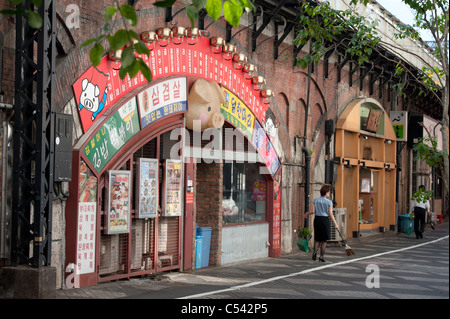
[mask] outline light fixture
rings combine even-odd
[[[169,28],[159,28],[156,32],[158,36],[159,39],[158,42],[160,45],[161,46],[167,46],[169,41],[168,39],[172,37],[172,30]]]
[[[242,69],[245,62],[247,62],[247,58],[244,54],[240,53],[235,53],[233,56],[233,60],[235,69],[240,70]]]
[[[186,29],[186,36],[190,38],[194,38],[200,35],[200,33],[199,29],[194,27],[194,28],[189,27],[187,28]]]
[[[264,77],[260,76],[256,76],[252,78],[252,82],[255,86],[255,88],[254,89],[258,91],[259,89],[260,91],[260,87],[259,86],[263,85],[261,84],[266,84],[266,81]]]
[[[391,140],[385,140],[384,142],[390,145],[392,142]]]
[[[362,167],[361,165],[359,166],[363,169],[367,169],[365,162],[366,161],[362,161],[358,160],[358,164],[362,164]]]
[[[252,79],[252,74],[253,72],[257,72],[257,67],[255,65],[248,63],[244,65],[243,70],[244,74],[244,78],[248,80],[251,79]]]
[[[181,44],[183,41],[183,39],[186,34],[186,30],[184,27],[180,26],[174,26],[171,30],[171,34],[173,41],[174,44]]]
[[[158,40],[158,34],[157,36],[156,32],[150,31],[145,31],[141,33],[141,40],[146,43],[152,43]]]
[[[225,60],[229,60],[232,59],[233,56],[231,55],[234,54],[236,52],[236,48],[233,44],[227,43],[228,44],[224,44],[222,48],[224,53],[224,58]]]
[[[224,42],[223,38],[219,37],[212,37],[210,40],[210,44],[212,47],[212,49],[213,53],[217,54],[222,52],[222,46],[224,43]]]
[[[120,61],[121,56],[122,52],[122,49],[120,49],[116,51],[110,50],[108,53],[108,58],[113,61]]]
[[[195,28],[188,27],[187,29],[186,27],[186,31],[187,43],[191,45],[192,45],[197,43],[197,39],[200,34],[200,33],[199,29],[194,27]]]
[[[347,168],[352,168],[352,164],[351,166],[350,161],[349,159],[344,159],[344,166]]]
[[[266,90],[261,90],[261,95],[263,98],[267,98],[272,96],[274,95],[272,91],[269,89],[264,89]]]

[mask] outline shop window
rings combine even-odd
[[[380,199],[379,184],[379,170],[366,169],[360,168],[360,178],[359,185],[360,183],[359,202],[359,210],[360,214],[359,219],[361,224],[372,224],[378,222],[378,215],[379,207],[381,207]]]
[[[223,220],[224,224],[239,224],[266,221],[267,211],[266,207],[267,191],[267,181],[264,175],[259,174],[259,165],[255,163],[234,163],[224,163],[223,168],[223,178],[224,182],[223,189]]]

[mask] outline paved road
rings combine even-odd
[[[329,247],[326,256],[326,264],[311,260],[311,253],[299,252],[278,258],[270,258],[220,267],[203,268],[187,273],[170,272],[147,278],[140,278],[100,284],[96,286],[77,289],[59,290],[57,299],[180,299],[173,308],[165,307],[176,314],[184,311],[200,311],[196,308],[188,309],[183,307],[199,305],[213,305],[217,302],[224,307],[234,300],[240,302],[252,300],[249,304],[253,307],[261,304],[262,299],[411,299],[449,299],[449,232],[448,223],[442,223],[434,231],[427,229],[424,240],[416,240],[414,235],[398,234],[375,237],[368,240],[353,240],[349,243],[356,254],[348,257],[343,247]],[[205,311],[211,311],[206,308],[200,308]],[[225,314],[225,308],[220,310]]]

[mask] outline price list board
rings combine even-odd
[[[164,191],[165,189],[164,198],[164,207],[163,211],[165,217],[172,216],[181,216],[182,208],[182,164],[180,160],[166,160],[165,164],[165,168]]]

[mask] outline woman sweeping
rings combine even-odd
[[[331,200],[327,198],[330,194],[330,186],[323,186],[320,190],[321,196],[314,199],[311,211],[305,215],[310,215],[315,214],[314,225],[314,235],[315,239],[313,255],[312,256],[312,260],[316,260],[317,256],[317,252],[320,245],[320,253],[319,262],[325,262],[324,258],[327,242],[330,238],[330,228],[329,217],[331,218],[337,230],[338,226],[333,214],[332,207],[333,209],[333,204]]]

